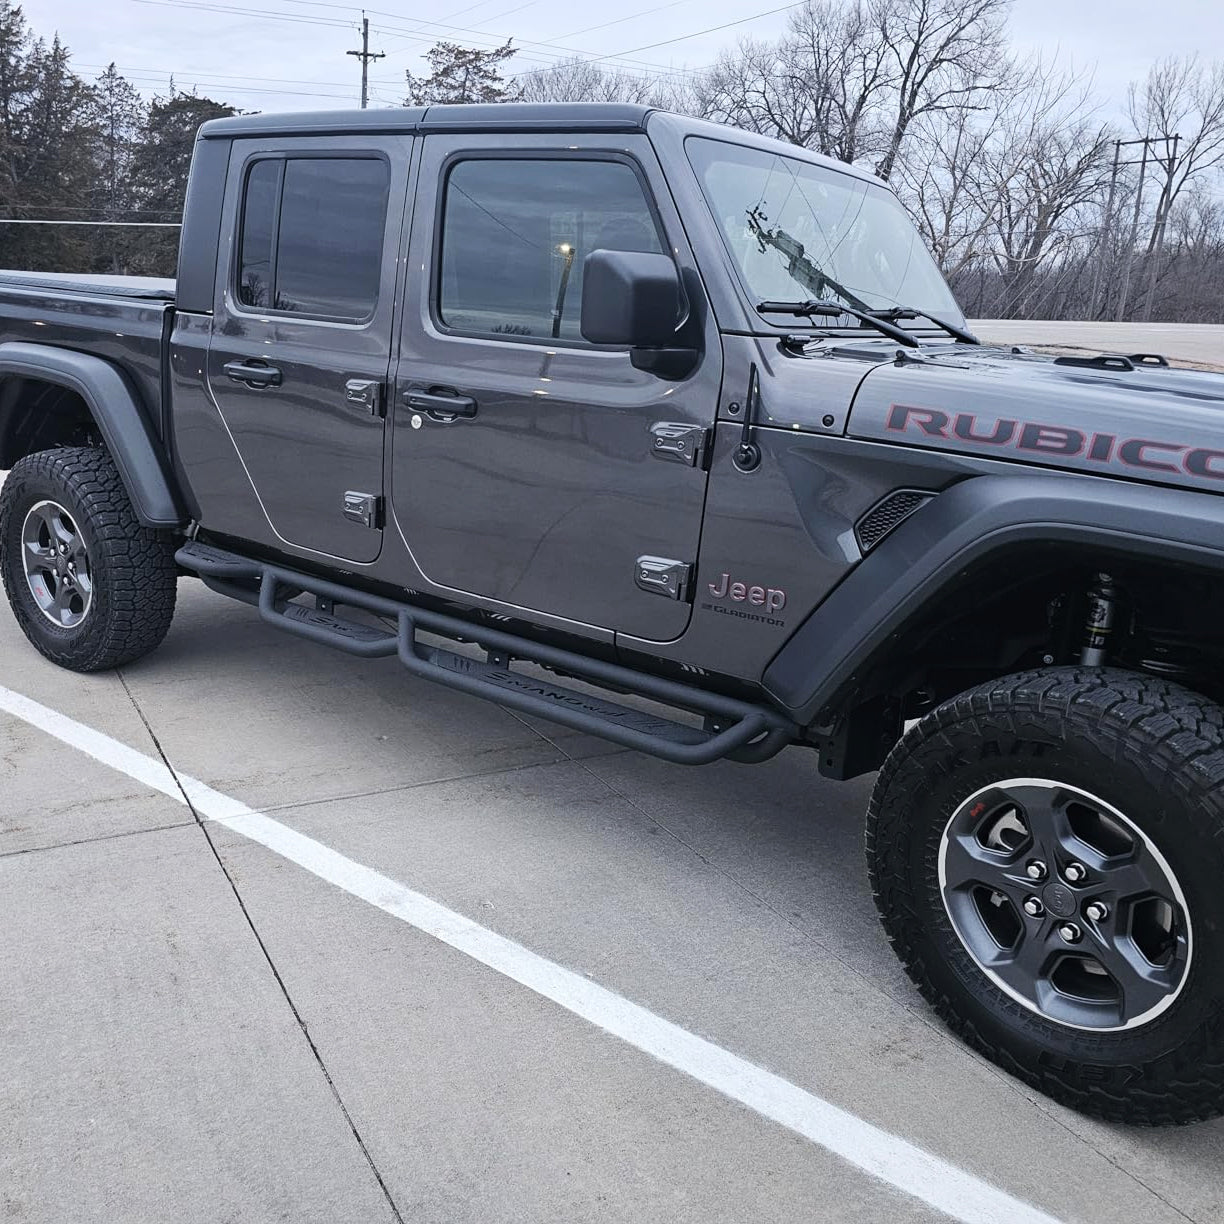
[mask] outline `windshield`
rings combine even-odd
[[[901,305],[959,321],[964,318],[935,264],[895,196],[882,185],[803,160],[752,147],[704,138],[690,138],[685,145],[710,207],[745,286],[754,301],[823,299],[840,301],[860,309],[879,310]]]

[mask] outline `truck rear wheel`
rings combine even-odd
[[[63,448],[27,456],[13,468],[0,491],[0,571],[13,612],[26,637],[48,659],[73,671],[92,672],[127,664],[154,649],[166,635],[174,612],[177,574],[170,535],[140,525],[112,459],[98,448]]]
[[[1151,1125],[1190,1122],[1224,1112],[1224,709],[1185,689],[1161,680],[1110,669],[1050,669],[993,681],[950,700],[916,724],[891,753],[878,779],[868,814],[867,851],[873,890],[887,933],[912,979],[945,1021],[972,1046],[1016,1076],[1069,1106],[1112,1120]]]

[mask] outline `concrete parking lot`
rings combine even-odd
[[[0,1102],[0,1220],[53,1221],[863,1221],[963,1219],[1210,1221],[1224,1217],[1223,1124],[1152,1133],[1099,1125],[1061,1109],[974,1056],[942,1029],[909,986],[878,929],[860,859],[861,816],[871,780],[833,785],[796,749],[765,766],[673,767],[550,728],[410,678],[392,662],[363,662],[277,634],[246,609],[183,580],[179,615],[163,648],[121,674],[78,677],[43,662],[0,611]],[[678,1026],[678,1063],[663,1065],[656,1022]],[[445,908],[421,920],[416,892]],[[759,1102],[760,1084],[798,1109]],[[719,1067],[747,1086],[720,1090]],[[242,812],[267,814],[269,838]]]
[[[859,844],[870,778],[841,786],[821,779],[812,758],[794,749],[766,765],[684,769],[625,752],[412,679],[392,662],[362,662],[277,634],[248,609],[182,581],[178,618],[160,651],[121,673],[84,677],[58,670],[36,654],[0,605],[0,1221],[70,1221],[681,1221],[1136,1220],[1224,1220],[1224,1122],[1161,1133],[1106,1126],[1065,1111],[978,1058],[945,1032],[911,987],[880,934]],[[981,335],[1002,342],[1164,353],[1202,366],[1223,360],[1224,327],[1103,331],[1095,325],[979,323]]]

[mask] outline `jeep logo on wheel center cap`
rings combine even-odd
[[[1076,910],[1076,898],[1072,890],[1062,883],[1057,881],[1052,881],[1041,894],[1045,905],[1050,913],[1059,918],[1066,918],[1072,916]]]

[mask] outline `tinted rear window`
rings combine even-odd
[[[379,290],[389,189],[389,165],[379,158],[293,158],[256,161],[248,175],[244,200],[238,296],[243,305],[328,319],[359,321],[373,314]]]

